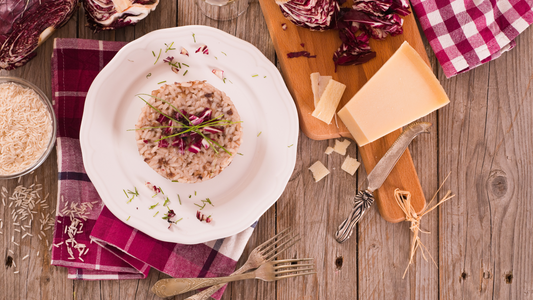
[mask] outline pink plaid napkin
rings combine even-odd
[[[418,17],[423,30],[433,49],[445,73],[448,78],[471,69],[484,63],[497,58],[504,52],[513,48],[515,44],[514,39],[533,22],[533,0],[528,0],[411,0],[412,7]]]
[[[51,264],[68,268],[68,278],[88,280],[117,279],[137,279],[146,278],[151,266],[173,277],[203,277],[226,276],[232,272],[252,233],[255,225],[232,237],[195,245],[184,245],[158,241],[118,220],[103,204],[97,192],[88,177],[83,166],[79,137],[79,133],[85,98],[92,82],[98,73],[126,43],[77,39],[55,39],[52,61],[52,96],[55,111],[58,121],[57,153],[59,177],[58,200]],[[224,287],[213,296],[218,300],[222,295]]]

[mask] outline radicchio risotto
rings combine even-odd
[[[149,166],[162,176],[171,180],[184,183],[194,183],[203,181],[213,178],[228,166],[239,149],[242,139],[242,127],[238,112],[229,97],[224,93],[204,81],[191,81],[182,83],[166,84],[151,92],[152,97],[142,96],[149,104],[143,107],[136,125],[136,139],[139,152]]]

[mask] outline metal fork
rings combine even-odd
[[[229,276],[241,274],[250,270],[258,268],[261,265],[276,258],[281,253],[299,241],[298,235],[290,236],[289,228],[287,228],[254,249],[253,249],[244,265]],[[152,292],[163,298],[173,296],[168,294],[168,290],[172,288],[172,279],[164,279],[157,282],[152,288]],[[188,298],[190,300],[204,300],[209,298],[214,293],[224,285],[220,284],[211,287]]]
[[[248,279],[259,279],[265,281],[273,281],[288,278],[313,274],[316,274],[312,260],[312,258],[305,258],[301,259],[289,259],[267,262],[263,264],[255,270],[247,273],[224,277],[212,278],[185,278],[165,279],[158,281],[172,280],[172,288],[167,291],[171,292],[170,296],[181,294],[190,291],[209,286],[228,283],[229,282]]]

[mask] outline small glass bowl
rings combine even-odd
[[[51,103],[47,96],[36,86],[30,82],[21,78],[10,76],[0,76],[0,84],[7,83],[14,83],[26,88],[29,88],[35,91],[40,98],[47,110],[51,119],[52,131],[48,144],[46,149],[38,160],[31,166],[26,169],[19,172],[7,175],[0,175],[0,179],[8,179],[17,178],[25,175],[33,171],[39,167],[47,158],[53,149],[55,144],[57,132],[57,123],[55,114]]]

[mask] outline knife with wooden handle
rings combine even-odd
[[[367,210],[374,202],[373,192],[379,188],[384,182],[408,146],[415,137],[422,133],[428,133],[432,124],[427,122],[416,122],[407,126],[402,133],[372,170],[365,181],[361,185],[357,194],[354,200],[354,206],[348,217],[340,224],[335,235],[337,242],[342,243],[350,237],[355,226],[361,219]]]

